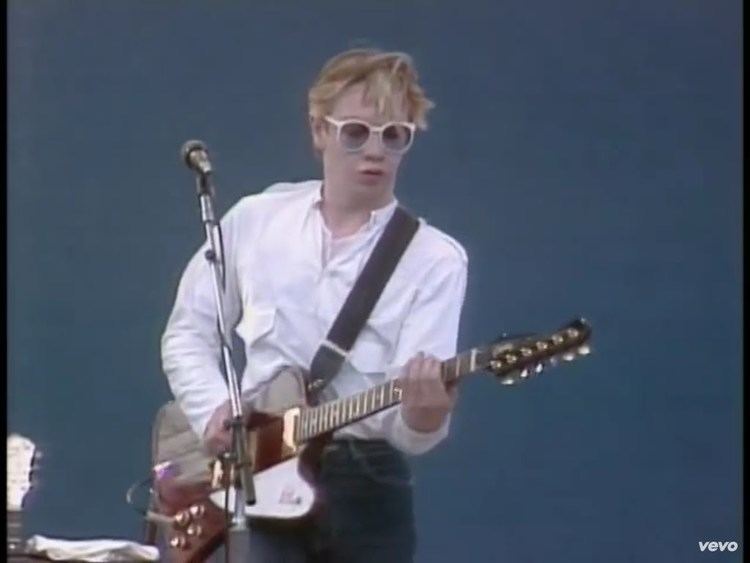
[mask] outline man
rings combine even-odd
[[[361,49],[338,54],[325,65],[309,92],[309,120],[314,148],[323,163],[323,180],[277,185],[265,192],[243,198],[222,219],[226,261],[225,318],[245,342],[247,363],[241,382],[244,396],[262,388],[283,364],[308,367],[398,203],[394,193],[399,164],[413,142],[416,128],[426,129],[426,113],[433,105],[424,95],[409,55]],[[338,431],[324,451],[317,486],[325,503],[319,516],[292,529],[253,524],[250,549],[258,561],[312,561],[391,562],[412,561],[415,545],[410,476],[403,454],[422,454],[446,437],[456,390],[446,390],[439,378],[439,361],[455,355],[459,319],[466,287],[467,257],[460,244],[422,221],[340,371],[328,386],[333,396],[346,396],[367,389],[395,373],[405,378],[402,404]],[[184,273],[162,343],[163,364],[172,392],[197,434],[215,453],[230,448],[230,435],[223,423],[230,415],[227,387],[221,373],[211,273],[202,252],[196,253]]]

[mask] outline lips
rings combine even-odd
[[[360,170],[360,173],[367,175],[376,176],[381,176],[385,173],[382,170],[378,169],[362,169],[364,170]]]

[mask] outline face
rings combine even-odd
[[[353,203],[381,206],[392,198],[398,168],[404,155],[387,149],[381,141],[380,135],[373,131],[368,138],[364,128],[342,128],[338,133],[335,125],[324,119],[311,119],[314,146],[322,155],[326,190],[335,191],[338,198],[342,197]],[[405,105],[400,98],[394,105],[394,112],[390,115],[379,114],[374,105],[364,101],[364,85],[356,84],[344,91],[336,101],[329,115],[333,120],[342,121],[352,119],[363,121],[373,126],[379,126],[391,122],[408,122]],[[398,143],[398,130],[390,128],[383,132],[385,144]],[[351,145],[366,140],[360,149],[352,150]],[[338,140],[337,133],[341,135],[343,143]]]

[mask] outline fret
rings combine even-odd
[[[338,426],[339,422],[339,420],[338,411],[339,403],[340,402],[336,401],[331,404],[332,416],[332,420],[333,426]]]
[[[471,352],[470,360],[469,369],[470,373],[476,371],[477,367],[476,362],[477,349],[476,348],[472,348],[470,354]]]
[[[322,407],[322,415],[323,421],[322,425],[321,432],[327,431],[330,427],[329,414],[330,416],[330,404],[324,404]]]
[[[8,550],[13,553],[22,551],[24,545],[23,538],[21,512],[13,510],[7,510],[7,532]]]
[[[295,423],[294,436],[295,441],[299,442],[303,440],[303,425],[304,409],[300,410],[300,414]]]
[[[313,407],[311,410],[311,428],[312,434],[317,434],[318,426],[318,411],[317,407]]]
[[[385,385],[381,385],[379,386],[380,390],[380,407],[385,406]]]
[[[401,401],[402,395],[402,389],[398,386],[397,386],[395,381],[394,380],[393,391],[393,402],[395,403]]]

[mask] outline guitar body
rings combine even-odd
[[[305,517],[315,509],[315,481],[322,447],[334,431],[400,403],[403,390],[400,378],[389,378],[383,383],[356,394],[313,406],[309,405],[303,371],[298,368],[283,368],[251,404],[247,447],[252,456],[256,504],[246,507],[247,517],[288,521]],[[171,526],[168,560],[178,563],[196,563],[208,557],[222,541],[227,525],[225,505],[232,511],[234,507],[232,490],[225,495],[225,484],[233,481],[233,475],[224,475],[221,462],[203,450],[201,442],[176,404],[170,402],[159,411],[154,427],[154,487],[159,518]],[[465,375],[487,369],[507,385],[515,385],[541,372],[544,364],[555,365],[559,359],[570,361],[591,351],[587,345],[592,330],[584,319],[576,319],[551,335],[528,337],[500,341],[485,347],[474,348],[440,363],[440,378],[446,386],[455,384]]]
[[[225,485],[232,480],[215,456],[207,452],[176,403],[169,402],[159,410],[154,427],[154,486],[156,507],[159,514],[174,518],[169,535],[169,560],[179,563],[192,563],[204,560],[221,544],[227,525],[225,504],[232,513],[234,506],[234,492],[231,486],[227,495]],[[293,430],[300,408],[307,405],[303,375],[299,369],[287,368],[278,373],[260,396],[253,401],[248,427],[248,447],[253,463],[253,479],[256,503],[245,507],[248,518],[285,521],[304,518],[315,508],[315,492],[313,485],[323,440],[315,440],[299,446],[295,441]]]

